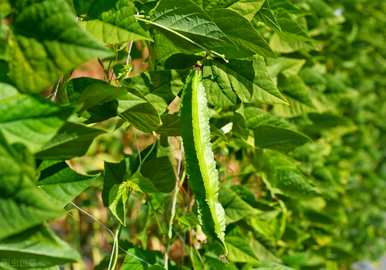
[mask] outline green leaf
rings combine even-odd
[[[301,172],[294,162],[288,157],[278,152],[265,150],[263,157],[263,170],[266,174],[267,180],[274,189],[274,191],[295,198],[307,198],[316,196],[319,192],[312,184],[308,178]]]
[[[177,113],[173,114],[166,114],[162,116],[162,126],[158,128],[156,132],[162,135],[169,136],[180,136],[181,127],[180,118]]]
[[[157,264],[157,261],[159,261],[160,254],[158,252],[145,250],[136,247],[132,247],[128,249],[127,249],[125,258],[121,269],[124,270],[159,270],[164,269],[161,265]]]
[[[265,0],[240,0],[230,5],[228,8],[229,9],[239,13],[249,21],[251,21],[259,10],[260,10],[265,2]]]
[[[255,264],[255,265],[244,268],[242,269],[245,270],[294,270],[294,268],[291,268],[278,263],[268,262],[263,262],[261,263]]]
[[[32,157],[21,144],[9,146],[0,132],[0,239],[4,238],[39,224],[46,220],[59,216],[63,213],[60,207],[50,200],[48,196],[41,190],[34,185],[35,172],[33,167],[34,161]]]
[[[175,176],[174,172],[173,167],[168,156],[164,156],[160,157],[156,157],[147,159],[141,166],[141,174],[152,182],[154,186],[159,192],[163,192],[167,193],[172,191],[175,185]]]
[[[108,83],[104,81],[90,78],[78,78],[70,81],[71,86],[73,91],[72,95],[70,95],[70,99],[73,104],[81,104],[81,111],[87,110],[95,106],[103,104],[112,101],[121,96],[125,95],[127,91],[121,87],[115,87]]]
[[[157,110],[146,98],[139,95],[135,93],[127,92],[126,95],[119,98],[119,105],[118,110],[120,117],[126,120],[135,126],[135,127],[144,132],[151,132],[156,130],[162,125],[161,119]]]
[[[1,19],[6,17],[11,11],[11,6],[8,0],[1,0],[0,3],[0,17]]]
[[[267,68],[268,72],[272,78],[273,78],[277,77],[281,72],[284,76],[288,77],[297,75],[302,68],[305,63],[304,59],[289,58],[283,57],[280,57],[276,58],[268,58],[267,61]]]
[[[198,48],[206,50],[218,46],[219,43],[223,43],[226,38],[225,34],[221,30],[199,6],[189,0],[182,1],[174,0],[161,0],[156,7],[151,18],[151,24],[155,26],[159,29],[173,35],[167,37],[174,39],[179,39],[197,46]]]
[[[225,8],[237,12],[244,17],[250,21],[263,4],[265,0],[196,0],[195,2],[200,4],[205,10],[209,11],[214,9]]]
[[[296,76],[285,77],[283,76],[279,77],[278,86],[283,92],[284,93],[293,99],[302,103],[306,105],[306,106],[313,107],[312,100],[311,100],[309,92],[310,92],[308,88],[300,77],[295,75]]]
[[[128,197],[129,188],[124,181],[129,177],[130,171],[130,164],[128,159],[125,159],[118,163],[111,163],[105,162],[104,181],[103,191],[102,195],[103,201],[105,206],[108,207],[113,214],[118,220],[121,224],[126,225],[126,210],[127,212],[126,204]]]
[[[270,103],[268,104],[277,103],[287,103],[287,101],[277,88],[268,74],[263,57],[255,56],[252,61],[250,60],[239,60],[233,59],[227,64],[216,63],[215,65],[212,65],[212,72],[218,81],[221,88],[227,87],[233,89],[242,102],[249,103],[253,102]]]
[[[257,54],[265,56],[273,56],[273,53],[267,43],[256,29],[251,25],[249,21],[234,11],[226,9],[215,9],[209,11],[210,16],[222,31],[227,35],[231,42],[228,42],[215,50],[223,53],[230,58],[239,58],[248,57]]]
[[[288,129],[294,129],[295,131],[296,127],[295,126],[291,124],[283,118],[281,118],[269,112],[267,112],[263,110],[256,107],[251,106],[247,106],[249,107],[241,108],[237,112],[242,114],[245,120],[247,125],[249,129],[254,129],[262,125],[266,125],[283,128]]]
[[[87,20],[81,22],[82,26],[98,40],[107,44],[118,44],[130,41],[145,40],[151,40],[149,35],[138,23],[134,16],[136,12],[134,4],[130,2],[122,0],[115,1],[111,1],[111,3],[106,3],[102,0],[93,1],[93,2],[86,14],[91,15],[91,19],[86,17]]]
[[[80,257],[77,251],[73,249],[66,243],[60,239],[49,229],[45,226],[41,225],[24,231],[18,234],[2,240],[0,242],[0,256],[3,262],[6,262],[17,269],[27,269],[34,268],[32,269],[43,268],[78,261]]]
[[[145,72],[138,76],[129,79],[124,81],[124,85],[131,89],[134,89],[139,92],[144,96],[151,94],[156,95],[162,98],[165,102],[169,104],[176,97],[183,87],[183,83],[182,79],[186,74],[186,70],[171,70],[161,70]],[[174,63],[170,64],[178,67],[179,63],[177,63],[179,55],[174,55],[174,57],[167,59]],[[194,62],[187,64],[189,65],[181,68],[191,67],[196,63],[197,59],[196,57],[192,56],[194,58]],[[184,59],[180,60],[185,62],[180,65],[186,64]]]
[[[162,125],[161,120],[159,115],[157,111],[153,106],[153,105],[146,101],[145,103],[139,104],[132,107],[120,113],[120,116],[132,124],[137,128],[142,131],[148,133],[156,130]]]
[[[26,145],[32,153],[40,150],[43,145],[53,138],[56,133],[62,126],[71,113],[72,109],[70,108],[62,108],[42,98],[17,93],[17,90],[8,84],[0,83],[0,128],[3,134],[9,143],[22,143]]]
[[[233,223],[238,221],[246,217],[256,215],[258,212],[258,210],[254,208],[237,195],[237,193],[233,191],[229,188],[220,188],[219,199],[225,210],[227,224]]]
[[[88,127],[84,125],[68,122],[61,128],[56,136],[42,148],[42,150],[35,155],[39,158],[55,160],[68,159],[75,157],[84,155],[95,138],[97,136],[104,133],[105,131],[100,129]]]
[[[254,129],[254,138],[255,146],[262,148],[268,148],[280,151],[287,152],[299,146],[311,141],[310,138],[299,132],[289,129],[282,128],[268,125],[260,125]]]
[[[256,240],[253,237],[250,233],[248,234],[242,232],[240,228],[235,228],[226,235],[225,241],[227,246],[228,252],[228,257],[231,262],[250,263],[257,263],[261,261],[267,261],[276,262],[279,260],[260,243]]]
[[[117,220],[124,226],[126,226],[127,207],[127,203],[131,189],[127,182],[122,182],[114,191],[114,195],[113,199],[109,202],[109,206],[108,207],[109,209]]]
[[[203,83],[207,91],[208,103],[217,107],[226,108],[237,104],[237,94],[233,91],[232,86],[224,73],[214,65],[203,66]]]
[[[12,24],[13,33],[9,43],[9,57],[14,60],[10,62],[10,77],[21,91],[25,92],[38,93],[50,87],[59,78],[61,74],[70,72],[74,68],[83,63],[93,58],[111,56],[110,52],[94,41],[94,39],[80,28],[77,24],[75,16],[65,0],[42,0],[31,2],[26,2],[22,0],[17,0],[12,4],[18,10],[17,15]]]
[[[77,196],[86,189],[91,186],[95,186],[99,184],[100,180],[99,175],[81,175],[72,170],[65,162],[55,162],[57,161],[50,162],[44,161],[43,163],[44,169],[40,171],[40,178],[37,185],[49,195],[52,200],[57,201],[57,204],[63,207],[73,200]]]
[[[215,235],[224,243],[225,219],[225,214],[222,206],[218,199],[219,184],[218,173],[211,146],[210,138],[209,115],[205,90],[201,80],[201,71],[197,70],[188,77],[185,87],[183,91],[181,114],[182,133],[184,147],[186,155],[185,156],[190,186],[196,197],[199,213],[199,218],[205,232],[211,235]]]
[[[281,31],[281,27],[277,19],[274,11],[270,6],[270,0],[266,0],[261,8],[256,14],[252,21],[253,24],[256,24],[256,22],[262,22],[264,23],[275,31]]]

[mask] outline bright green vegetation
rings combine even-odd
[[[23,269],[47,270],[68,269],[210,269],[275,270],[348,269],[358,260],[379,258],[386,251],[386,44],[384,32],[386,28],[386,2],[379,0],[91,0],[0,0],[0,270]]]

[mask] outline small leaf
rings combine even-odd
[[[239,13],[249,21],[251,21],[256,14],[261,8],[265,2],[265,0],[239,0],[228,7],[228,9],[232,10]]]
[[[125,226],[126,220],[126,204],[128,196],[128,187],[124,182],[130,175],[130,164],[128,159],[125,159],[118,163],[111,163],[105,162],[104,169],[105,167],[104,176],[104,184],[103,188],[102,197],[104,205],[110,209],[115,217]]]

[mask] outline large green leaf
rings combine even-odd
[[[22,231],[26,229],[39,224],[46,220],[56,217],[62,214],[61,207],[50,200],[48,196],[34,184],[35,173],[34,168],[34,161],[23,145],[8,145],[0,132],[0,239]]]
[[[13,60],[10,64],[10,76],[20,90],[26,92],[38,93],[50,87],[59,78],[61,74],[69,72],[74,68],[88,60],[99,57],[103,58],[112,55],[109,51],[94,41],[94,39],[80,28],[72,11],[65,0],[46,0],[32,1],[17,0],[12,3],[14,7],[18,10],[17,15],[12,24],[13,34],[9,43],[9,55]]]
[[[149,34],[139,25],[134,16],[136,12],[134,4],[131,2],[123,0],[116,0],[107,2],[103,0],[98,0],[91,3],[86,3],[91,6],[82,7],[80,1],[75,1],[75,5],[81,15],[84,11],[86,14],[86,20],[82,21],[82,26],[97,39],[107,44],[117,44],[130,41],[143,40],[151,40]]]
[[[52,138],[65,122],[71,113],[72,109],[70,108],[62,108],[42,98],[17,93],[17,90],[8,84],[0,83],[0,128],[3,134],[9,143],[22,143],[26,145],[30,151],[35,152],[39,151],[43,145],[47,143]]]
[[[219,182],[218,173],[211,146],[210,138],[209,115],[205,90],[202,82],[201,71],[196,70],[188,78],[183,92],[181,113],[182,133],[184,147],[190,186],[195,195],[198,206],[199,216],[200,221],[203,226],[204,231],[212,235],[216,235],[222,242],[224,241],[225,221],[225,215],[224,210],[221,204],[218,200]]]
[[[231,88],[235,92],[242,102],[249,103],[254,102],[271,103],[286,103],[287,101],[277,88],[268,74],[263,57],[256,56],[251,60],[239,60],[233,59],[227,64],[223,64],[218,62],[212,66],[212,73],[215,77],[220,88]]]
[[[56,136],[41,149],[42,150],[35,155],[38,157],[44,159],[60,160],[61,159],[71,159],[71,158],[84,155],[95,138],[97,136],[106,132],[103,130],[69,122],[61,128]]]
[[[44,191],[50,196],[51,200],[57,201],[57,203],[63,207],[70,202],[77,196],[86,189],[91,186],[96,186],[101,183],[99,175],[81,175],[72,170],[65,162],[48,161],[44,161],[42,165],[40,165],[45,167],[40,172],[40,178],[37,184]]]
[[[233,91],[232,86],[226,78],[222,71],[220,71],[215,65],[203,66],[203,82],[207,92],[208,103],[217,107],[226,108],[235,105],[237,102],[237,94]]]
[[[78,261],[80,257],[77,251],[73,249],[66,243],[60,239],[49,229],[45,226],[41,225],[22,232],[0,241],[0,257],[2,261],[7,262],[16,269],[37,269]]]
[[[224,42],[227,39],[225,34],[221,30],[199,6],[189,0],[182,1],[174,0],[161,0],[156,7],[151,18],[151,24],[155,26],[159,29],[167,32],[167,37],[173,40],[177,39],[178,40],[187,42],[200,48],[206,50],[211,49],[219,44]]]
[[[257,54],[265,56],[273,56],[273,53],[264,39],[253,27],[246,19],[234,11],[226,9],[215,9],[209,11],[210,16],[223,32],[227,35],[231,42],[226,43],[216,50],[223,53],[230,58],[239,58],[248,57]]]

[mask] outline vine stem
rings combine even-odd
[[[114,237],[114,235],[113,231],[109,228],[102,222],[100,221],[91,214],[77,205],[73,202],[70,202],[71,205],[81,212],[87,216],[91,219],[98,223],[100,225],[113,237]]]
[[[113,270],[117,267],[116,266],[118,260],[119,252],[119,236],[121,229],[121,224],[119,224],[117,229],[114,235],[113,245],[109,262],[108,269],[109,270]]]
[[[165,251],[164,260],[164,269],[168,270],[168,267],[169,255],[168,255],[170,247],[170,242],[172,238],[173,234],[173,226],[174,220],[176,213],[176,207],[178,196],[179,190],[185,178],[185,174],[184,172],[180,178],[182,168],[183,152],[183,147],[181,142],[179,143],[180,149],[180,156],[178,160],[177,168],[176,181],[175,187],[173,193],[172,202],[171,213],[169,222],[168,235],[168,239],[167,246]]]
[[[170,28],[158,23],[147,19],[140,15],[135,15],[135,18],[139,21],[141,21],[145,23],[150,24],[170,32],[183,39],[200,48],[220,58],[227,63],[229,63],[229,62],[224,55],[212,50],[208,50],[206,47],[184,35]]]
[[[133,45],[133,41],[130,41],[128,44],[128,52],[125,64],[127,65],[131,64],[132,60],[131,53]]]

